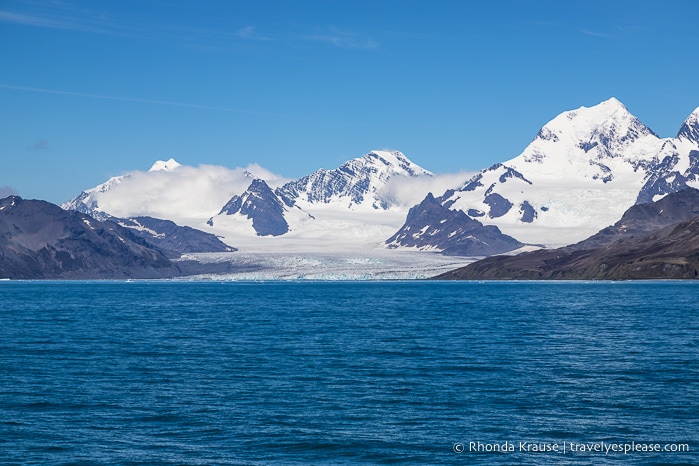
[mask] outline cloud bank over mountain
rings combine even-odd
[[[177,164],[176,168],[166,169],[152,169],[148,171],[131,171],[121,176],[113,178],[94,189],[100,193],[99,198],[100,210],[116,217],[127,217],[143,215],[177,220],[208,217],[217,214],[221,208],[234,194],[244,191],[250,183],[252,178],[261,178],[273,186],[280,186],[289,180],[256,164],[251,164],[244,168],[230,168],[213,165],[186,166]]]

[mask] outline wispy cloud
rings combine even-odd
[[[254,26],[248,26],[243,28],[242,28],[237,31],[237,36],[243,39],[250,40],[267,41],[272,40],[271,38],[257,33]]]
[[[619,25],[607,28],[601,30],[585,29],[580,30],[580,33],[590,36],[602,38],[617,38],[629,35],[633,35],[643,31],[646,28],[643,26],[631,24]]]
[[[604,38],[610,38],[614,37],[614,35],[610,33],[606,32],[587,30],[586,31],[585,29],[580,31],[582,34],[595,37]]]
[[[63,28],[67,29],[71,27],[69,24],[59,21],[53,19],[36,16],[21,14],[5,11],[0,11],[0,21],[9,23],[13,23],[40,27],[59,28]]]
[[[130,34],[134,32],[133,27],[110,19],[110,15],[104,12],[88,10],[75,10],[67,4],[41,4],[33,5],[33,2],[23,2],[30,7],[25,11],[20,12],[4,10],[0,10],[0,22],[18,24],[27,26],[106,34]]]
[[[348,49],[374,49],[378,48],[380,44],[368,36],[351,31],[343,30],[334,27],[330,27],[327,31],[318,34],[302,36],[304,40],[329,43],[338,47]]]
[[[311,41],[330,44],[343,49],[369,50],[378,48],[381,44],[369,35],[335,27],[317,28],[312,33],[290,36],[280,33],[273,35],[261,33],[254,24],[231,29],[219,23],[220,28],[203,27],[197,27],[196,21],[185,23],[169,20],[167,16],[140,16],[126,10],[118,8],[119,3],[108,3],[109,9],[103,6],[98,8],[92,3],[87,3],[79,8],[69,1],[52,2],[25,0],[16,3],[20,7],[14,8],[0,7],[0,23],[9,23],[31,27],[45,28],[128,37],[139,39],[166,41],[177,46],[207,50],[220,50],[245,42],[275,42],[279,44],[301,41]]]
[[[643,28],[639,26],[631,26],[628,25],[624,26],[617,26],[617,30],[622,33],[627,34],[632,34],[640,32]]]
[[[130,102],[173,106],[199,109],[248,114],[274,116],[279,116],[274,114],[223,107],[162,100],[147,99],[119,96],[86,93],[60,90],[0,84],[0,89],[5,89],[22,91],[40,93],[69,96]]]
[[[118,2],[110,5],[111,9],[78,8],[69,2],[37,2],[26,0],[19,3],[24,7],[14,10],[0,9],[0,22],[36,27],[119,36],[151,40],[163,40],[179,46],[217,49],[231,45],[233,40],[253,40],[262,41],[273,40],[269,37],[258,33],[253,25],[234,30],[227,29],[201,28],[187,24],[169,21],[158,16],[137,15],[125,10],[118,10]]]

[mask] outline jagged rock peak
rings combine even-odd
[[[681,138],[690,140],[695,142],[699,142],[699,106],[689,115],[683,124],[678,132],[677,138]]]
[[[272,191],[271,189],[265,181],[259,178],[253,178],[247,190],[253,193],[271,193]]]
[[[149,172],[158,171],[171,171],[181,166],[179,163],[172,158],[168,159],[170,160],[165,161],[159,160],[154,163],[149,170]]]
[[[271,200],[275,204],[280,203],[277,197],[265,181],[259,178],[253,178],[252,181],[244,193],[240,195],[234,195],[231,199],[221,210],[218,214],[228,214],[228,215],[239,212],[243,208],[245,204],[252,206],[255,202],[255,200]]]
[[[241,195],[235,195],[230,200],[221,210],[219,215],[228,215],[241,214],[252,220],[252,225],[258,236],[278,236],[289,232],[289,227],[284,217],[285,208],[281,200],[271,189],[263,179],[254,178],[245,192]],[[209,219],[209,225],[213,225],[213,219]]]

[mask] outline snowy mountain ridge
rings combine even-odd
[[[99,205],[99,200],[100,195],[109,191],[124,180],[129,178],[130,175],[126,174],[110,178],[105,182],[93,188],[83,191],[76,197],[60,205],[64,210],[74,210],[102,221],[109,219],[111,215],[103,211]]]
[[[390,206],[390,202],[380,197],[380,190],[391,177],[398,176],[408,177],[427,176],[433,176],[433,174],[412,162],[400,152],[396,151],[374,151],[370,152],[364,156],[350,160],[334,170],[320,169],[298,180],[289,182],[275,191],[289,207],[299,203],[307,207],[313,204],[323,203],[327,204],[338,203],[343,204],[349,209],[362,205],[369,205],[374,209],[386,209]]]
[[[210,227],[222,226],[226,230],[245,231],[245,225],[251,225],[257,236],[280,236],[291,232],[296,235],[312,230],[311,235],[316,238],[319,230],[332,235],[356,237],[346,221],[361,212],[360,217],[374,217],[395,207],[392,200],[382,195],[382,189],[391,178],[398,177],[406,178],[426,176],[431,177],[432,173],[415,164],[398,151],[375,151],[351,160],[332,170],[320,169],[298,180],[291,181],[273,190],[262,179],[254,179],[243,194],[234,196],[218,214],[207,221]],[[400,224],[393,219],[380,234],[390,233]],[[373,222],[364,218],[358,223]],[[398,216],[402,216],[406,213],[401,210]]]
[[[359,247],[382,248],[406,248],[439,251],[479,250],[498,253],[490,247],[497,243],[557,246],[576,242],[617,221],[625,210],[636,203],[650,202],[685,187],[699,187],[699,107],[684,121],[675,138],[660,138],[613,97],[597,105],[564,112],[546,123],[519,155],[466,177],[450,178],[448,186],[431,182],[441,177],[415,164],[399,151],[376,150],[346,162],[333,170],[321,169],[296,180],[284,179],[256,165],[243,170],[211,166],[190,167],[171,160],[155,162],[148,172],[129,172],[83,192],[62,206],[98,217],[106,214],[121,217],[149,216],[168,219],[221,236],[228,244],[244,251],[301,251],[352,250]]]
[[[498,226],[504,233],[530,244],[562,245],[576,242],[615,222],[626,209],[638,202],[649,202],[684,187],[699,186],[698,144],[696,135],[699,130],[696,111],[685,121],[677,137],[662,139],[628,111],[617,99],[612,98],[592,107],[582,107],[559,115],[542,127],[532,142],[516,157],[481,171],[457,189],[449,190],[437,199],[447,208],[463,212],[487,225]]]
[[[402,182],[434,175],[412,162],[400,152],[376,150],[347,162],[332,170],[320,169],[298,180],[284,180],[257,166],[232,170],[222,167],[190,167],[180,164],[173,159],[156,161],[147,172],[131,172],[84,191],[74,199],[62,205],[64,209],[78,210],[98,218],[149,216],[168,219],[224,237],[232,245],[241,243],[255,247],[270,247],[270,241],[259,241],[265,237],[284,237],[302,249],[305,243],[317,244],[332,238],[352,244],[370,242],[377,247],[400,226],[410,205],[384,189],[389,180]]]

